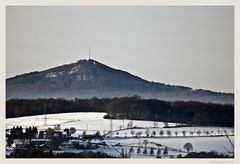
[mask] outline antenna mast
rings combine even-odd
[[[89,61],[91,58],[91,52],[89,47]]]

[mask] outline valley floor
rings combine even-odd
[[[107,113],[84,113],[81,112],[77,113],[50,114],[46,115],[47,119],[47,125],[44,125],[44,115],[14,118],[6,119],[6,129],[9,129],[15,126],[22,126],[24,128],[35,125],[39,130],[45,130],[49,127],[53,128],[57,125],[60,125],[61,130],[72,127],[76,128],[76,133],[71,135],[71,139],[63,143],[60,149],[53,150],[53,154],[68,152],[78,153],[83,151],[102,152],[117,157],[121,157],[123,153],[132,158],[156,158],[157,156],[163,158],[175,158],[180,155],[185,156],[188,151],[183,147],[187,143],[191,143],[193,148],[192,152],[215,152],[219,154],[232,155],[234,151],[231,142],[234,144],[234,128],[224,127],[174,127],[177,123],[168,123],[147,121],[127,120],[111,120],[103,119],[103,116]],[[90,143],[81,139],[82,134],[84,130],[88,134],[95,134],[98,130],[104,137],[100,140],[91,140],[91,145],[98,145],[94,148],[88,149],[78,149],[72,145],[75,143],[85,145]],[[13,150],[10,146],[6,146],[6,153],[9,154],[13,152]]]

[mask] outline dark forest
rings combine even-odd
[[[132,97],[113,98],[97,99],[99,98],[67,100],[63,99],[37,99],[33,100],[23,99],[11,99],[6,102],[6,118],[11,118],[16,117],[37,115],[46,113],[49,114],[57,113],[80,112],[104,112],[108,113],[104,118],[124,119],[143,120],[155,121],[172,122],[185,123],[194,125],[213,126],[223,126],[234,127],[234,105],[226,104],[219,104],[198,102],[188,101],[190,102],[179,101],[171,102],[154,99],[142,99],[136,95]]]

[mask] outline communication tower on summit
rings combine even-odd
[[[91,51],[89,47],[89,61],[91,58]]]

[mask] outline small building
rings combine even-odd
[[[30,144],[30,139],[13,139],[13,144],[17,145],[16,146],[16,148],[24,148],[25,146]]]
[[[36,138],[38,139],[31,139],[31,144],[35,146],[40,146],[46,144],[48,145],[51,141],[50,139],[40,139]]]

